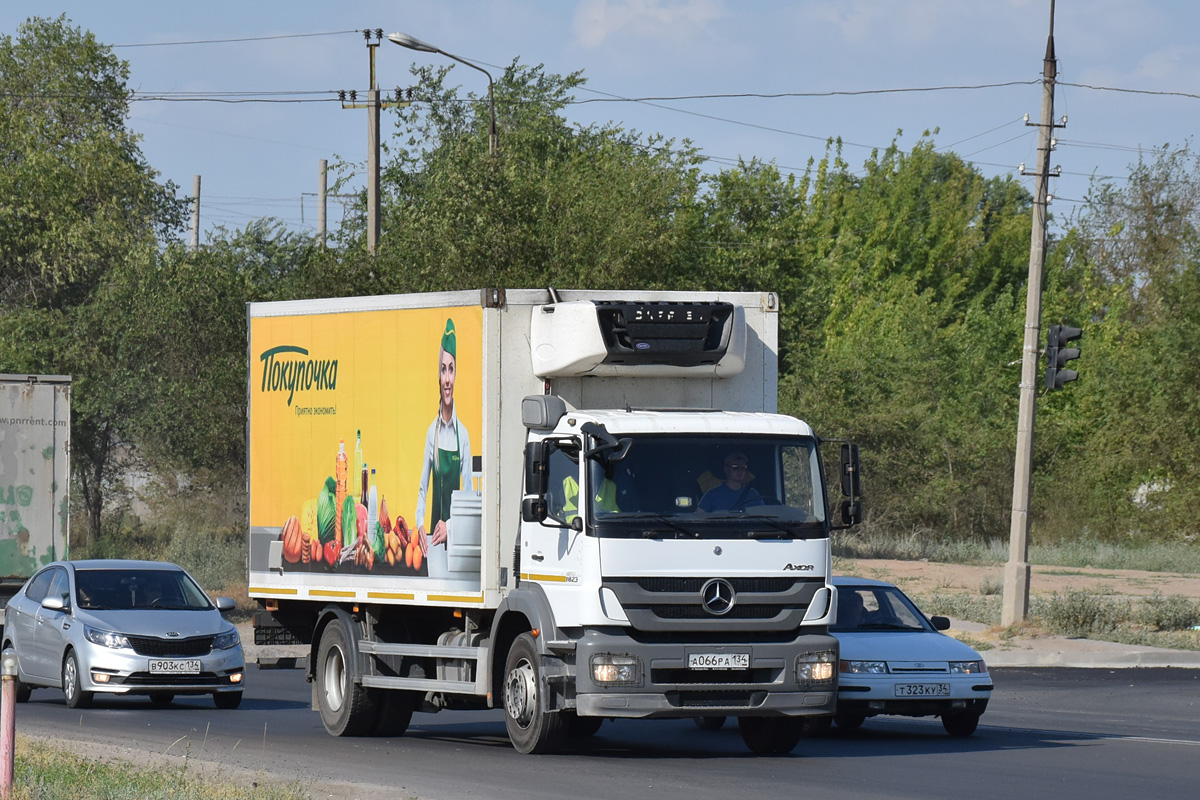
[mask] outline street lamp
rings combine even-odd
[[[397,32],[388,35],[388,40],[403,47],[414,50],[424,52],[437,53],[484,73],[488,79],[489,119],[489,156],[495,156],[496,138],[496,124],[494,106],[493,81],[492,77],[488,71],[477,65],[409,35],[401,32]]]

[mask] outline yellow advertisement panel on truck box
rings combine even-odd
[[[482,308],[469,306],[254,315],[249,319],[249,497],[251,574],[289,575],[288,586],[335,586],[378,585],[375,576],[419,577],[446,589],[480,589],[480,496],[472,475],[482,441]]]

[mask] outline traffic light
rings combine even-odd
[[[1080,349],[1064,347],[1065,344],[1081,337],[1082,333],[1081,329],[1064,325],[1050,325],[1046,351],[1046,368],[1044,386],[1047,391],[1061,389],[1065,383],[1076,380],[1078,376],[1077,371],[1064,368],[1068,361],[1078,358],[1080,354]]]

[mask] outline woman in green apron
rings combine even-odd
[[[456,373],[456,341],[453,321],[448,318],[439,349],[439,411],[427,432],[415,518],[418,524],[418,540],[423,552],[427,555],[429,546],[443,544],[447,537],[447,522],[450,516],[451,492],[463,488],[463,478],[472,464],[470,442],[467,430],[458,420],[454,406],[454,389]],[[428,538],[424,522],[431,477],[432,491]]]

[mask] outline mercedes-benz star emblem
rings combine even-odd
[[[730,582],[724,579],[716,578],[705,583],[701,590],[701,598],[703,606],[710,614],[719,616],[728,613],[733,607],[735,603],[735,592]]]

